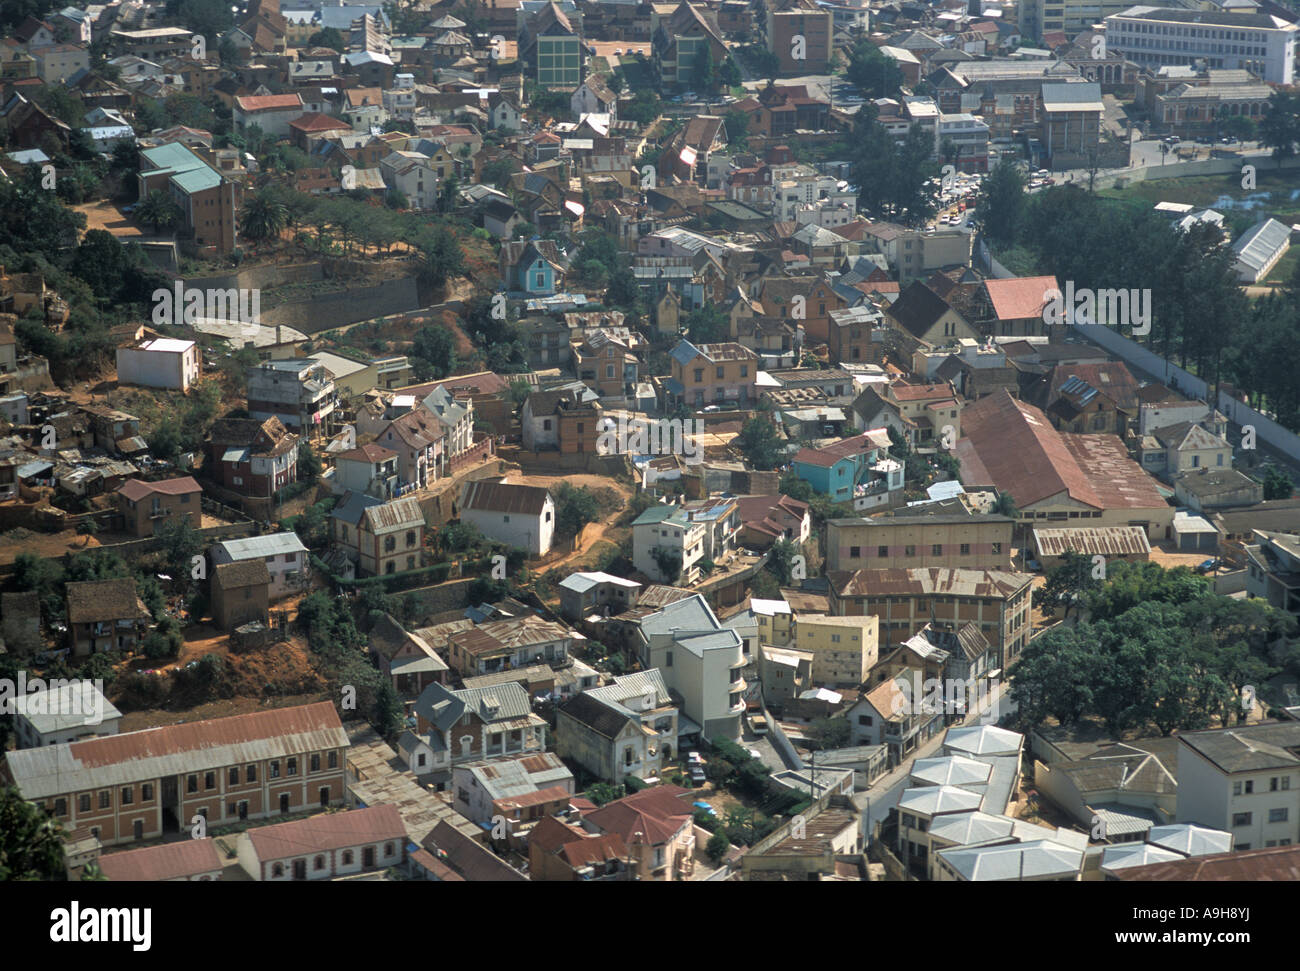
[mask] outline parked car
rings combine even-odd
[[[1218,568],[1220,561],[1218,558],[1210,558],[1197,565],[1196,572],[1202,574],[1211,572]]]
[[[763,736],[767,734],[769,730],[767,720],[762,714],[756,714],[751,716],[750,721],[750,726],[755,735]]]

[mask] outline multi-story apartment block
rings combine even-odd
[[[236,248],[237,232],[237,214],[242,204],[242,183],[212,167],[190,149],[176,141],[150,148],[141,149],[138,182],[139,198],[143,199],[156,189],[168,194],[180,209],[183,229],[200,249],[210,248],[223,257]]]
[[[825,71],[832,52],[833,14],[810,0],[794,0],[784,3],[773,2],[768,8],[766,19],[766,31],[768,47],[780,60],[780,73],[802,75],[817,74]]]
[[[660,671],[668,688],[682,697],[682,712],[697,728],[679,724],[679,736],[690,736],[701,732],[709,739],[719,736],[734,739],[739,737],[747,687],[742,674],[747,663],[740,634],[722,626],[704,598],[696,593],[639,619],[634,639],[643,665]]]
[[[1177,821],[1195,823],[1232,833],[1235,851],[1300,844],[1300,727],[1300,723],[1292,721],[1178,733],[1177,773],[1178,777]]]
[[[700,576],[699,563],[704,559],[706,523],[694,522],[684,510],[675,505],[655,505],[646,510],[633,522],[634,568],[655,582],[687,585],[695,582]]]
[[[949,512],[932,515],[901,511],[872,518],[843,518],[827,520],[825,550],[827,572],[850,571],[864,568],[921,567],[961,568],[979,570],[1010,570],[1014,519],[994,514],[981,515]]]
[[[213,826],[339,805],[344,802],[344,761],[349,742],[332,702],[321,703],[149,729],[107,737],[8,753],[4,773],[25,799],[41,805],[68,830],[86,828],[106,846],[161,837],[187,827],[196,814]]]
[[[701,407],[712,405],[746,408],[756,399],[758,355],[748,348],[732,342],[695,345],[683,339],[671,353],[671,379],[665,383],[667,394],[689,407]]]
[[[1164,65],[1193,65],[1200,61],[1207,68],[1243,69],[1271,84],[1289,85],[1293,83],[1297,25],[1265,12],[1169,8],[1150,6],[1133,6],[1105,17],[1107,47],[1141,66],[1154,69]]]
[[[248,369],[247,409],[252,418],[262,420],[275,416],[290,430],[309,438],[316,438],[329,431],[338,396],[333,376],[321,363],[308,358],[263,361]]]
[[[651,49],[653,63],[663,89],[686,89],[695,86],[703,87],[707,80],[702,74],[702,68],[709,62],[720,67],[727,52],[727,47],[709,13],[703,8],[682,0],[668,16],[654,12],[651,21]]]
[[[824,614],[801,614],[794,618],[791,648],[813,655],[811,674],[814,684],[830,686],[856,686],[865,682],[869,672],[879,658],[879,622],[876,616],[831,616]]]
[[[1029,639],[1032,576],[1015,572],[930,568],[862,569],[850,574],[836,573],[830,574],[830,601],[833,614],[852,616],[876,615],[880,623],[880,637],[891,644],[910,638],[930,622],[960,626],[968,622],[977,624],[997,655],[999,669],[1014,661]]]

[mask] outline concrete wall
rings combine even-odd
[[[1206,382],[1160,357],[1139,344],[1104,326],[1085,326],[1071,325],[1071,329],[1077,334],[1099,345],[1118,358],[1147,372],[1184,394],[1208,401],[1211,392]],[[1234,424],[1254,426],[1258,439],[1282,452],[1294,461],[1300,461],[1300,437],[1242,402],[1220,390],[1217,408]]]
[[[272,326],[282,324],[312,334],[379,316],[414,310],[421,306],[413,267],[411,276],[371,285],[355,286],[331,293],[295,293],[290,302],[278,302],[270,292],[262,304],[261,323]],[[184,281],[187,287],[256,289],[269,290],[291,284],[320,283],[326,280],[354,277],[372,269],[372,264],[348,260],[337,260],[287,266],[259,266],[218,277],[190,278]]]

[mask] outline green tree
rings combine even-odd
[[[298,478],[300,482],[313,483],[318,481],[323,471],[323,465],[309,441],[302,441],[298,447],[297,462]]]
[[[729,333],[729,319],[715,303],[706,302],[688,314],[685,319],[688,339],[694,344],[711,343],[727,340]]]
[[[864,38],[857,41],[850,50],[848,63],[845,74],[847,80],[860,90],[863,96],[870,99],[892,97],[903,83],[903,74],[896,61],[886,55],[874,44]]]
[[[25,800],[16,788],[9,786],[0,790],[0,881],[60,880],[65,878],[65,866],[60,824],[40,807]]]
[[[566,482],[561,482],[553,491],[556,509],[555,516],[555,530],[558,537],[565,539],[576,537],[587,524],[594,521],[598,518],[600,510],[599,502],[590,489],[584,486],[576,487]]]
[[[706,844],[705,850],[708,857],[715,866],[719,865],[731,848],[731,844],[725,829],[720,829],[711,836]]]
[[[416,333],[412,347],[413,363],[419,380],[442,379],[452,374],[458,364],[454,340],[449,329],[439,325],[426,325]]]
[[[1273,157],[1280,162],[1297,154],[1297,149],[1300,144],[1300,97],[1287,92],[1275,91],[1270,96],[1265,113],[1259,124],[1259,136],[1262,144],[1272,149]]]
[[[264,189],[255,193],[246,200],[241,211],[241,230],[249,239],[259,240],[278,238],[287,226],[289,219],[288,207],[274,191]]]
[[[846,717],[841,715],[832,717],[818,719],[813,722],[812,733],[816,741],[818,750],[828,750],[842,748],[848,745],[851,737],[851,728]]]
[[[1042,587],[1035,589],[1033,598],[1035,603],[1053,610],[1060,605],[1064,606],[1063,616],[1068,617],[1071,609],[1086,601],[1088,594],[1101,588],[1102,580],[1093,576],[1096,572],[1092,558],[1071,549],[1064,552],[1061,563],[1048,572],[1046,582]]]
[[[784,444],[771,421],[764,417],[760,416],[748,420],[735,440],[736,446],[745,458],[755,469],[760,471],[773,469],[783,460],[785,452]]]
[[[373,724],[377,732],[384,738],[393,739],[405,728],[404,708],[393,686],[390,678],[384,677],[379,683],[375,700]]]
[[[651,551],[651,556],[666,584],[675,584],[680,576],[683,565],[682,554],[668,548],[655,546]]]
[[[1290,499],[1295,485],[1285,470],[1276,465],[1269,465],[1264,469],[1263,488],[1263,499],[1268,500]]]
[[[347,42],[341,33],[336,28],[328,27],[313,34],[308,41],[308,47],[324,47],[332,49],[340,53],[346,53],[348,49]]]
[[[1020,170],[1007,159],[1003,159],[994,168],[984,183],[982,196],[977,207],[977,218],[982,221],[984,233],[990,240],[1001,243],[1007,243],[1015,240],[1025,211],[1025,182]]]

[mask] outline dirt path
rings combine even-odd
[[[602,540],[618,544],[627,530],[614,525],[634,491],[630,484],[604,476],[587,474],[548,474],[524,473],[518,470],[512,470],[506,473],[506,482],[513,484],[521,484],[552,488],[564,481],[576,487],[586,486],[594,491],[600,488],[608,488],[617,493],[623,502],[621,507],[603,516],[601,520],[588,524],[579,535],[574,549],[553,559],[548,555],[532,567],[538,571],[544,572],[561,567],[584,558],[598,542]]]

